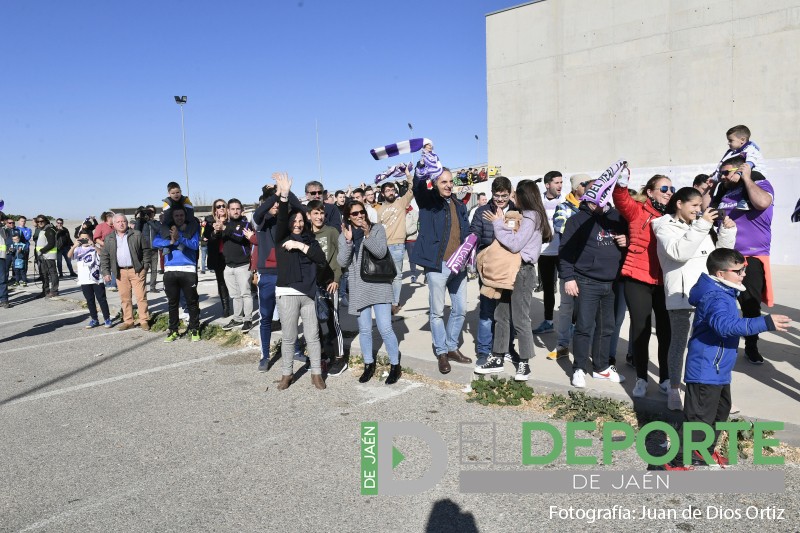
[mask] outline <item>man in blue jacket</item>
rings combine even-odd
[[[428,180],[415,177],[413,191],[420,212],[418,237],[412,253],[411,262],[424,268],[429,289],[430,325],[439,371],[444,374],[449,373],[451,369],[449,361],[468,364],[473,361],[459,351],[459,338],[466,315],[466,298],[467,276],[466,269],[454,273],[447,268],[446,263],[464,241],[469,233],[466,206],[453,195],[453,178],[449,169],[444,168],[442,174],[429,186]],[[443,319],[445,296],[445,291],[450,292],[451,312],[446,325]]]
[[[172,214],[172,222],[166,238],[156,233],[153,239],[153,247],[163,249],[164,261],[164,288],[168,299],[169,319],[168,335],[164,342],[173,342],[178,338],[180,297],[182,291],[186,301],[189,313],[188,336],[192,342],[200,341],[199,326],[199,301],[197,289],[198,280],[197,271],[197,257],[199,246],[199,224],[193,216],[187,222],[187,214],[184,205],[175,205],[171,208]]]
[[[741,253],[733,249],[719,248],[710,253],[706,265],[710,275],[703,273],[698,281],[690,291],[688,302],[696,308],[691,337],[689,341],[685,372],[686,394],[684,409],[684,422],[702,422],[713,426],[716,422],[727,421],[732,404],[730,391],[731,373],[736,361],[740,337],[762,333],[766,331],[786,331],[792,321],[785,315],[769,315],[752,318],[740,317],[737,307],[737,296],[746,289],[743,282],[747,265],[745,258]],[[699,452],[695,450],[692,455],[692,465],[716,464],[722,467],[729,462],[714,451],[719,432],[715,430],[715,437],[708,449]],[[664,467],[668,470],[686,470],[681,447],[675,459]],[[692,442],[702,441],[692,434]]]

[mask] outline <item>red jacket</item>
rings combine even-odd
[[[651,224],[655,219],[661,217],[662,213],[655,209],[649,201],[641,204],[630,196],[628,188],[616,185],[612,195],[615,207],[628,222],[629,228],[629,248],[621,271],[621,275],[652,285],[663,285],[663,277],[659,260],[657,254],[657,241],[654,235]]]

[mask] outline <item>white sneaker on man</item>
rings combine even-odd
[[[574,371],[572,381],[572,385],[577,388],[586,388],[585,376],[585,372],[580,369]]]
[[[625,377],[619,374],[618,373],[614,365],[612,365],[600,372],[593,372],[593,378],[595,379],[608,380],[617,383],[621,383],[625,381]]]
[[[632,393],[633,397],[640,398],[645,397],[647,390],[647,380],[638,377],[635,386]]]

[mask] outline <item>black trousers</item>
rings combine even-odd
[[[687,383],[684,407],[684,422],[702,422],[713,426],[717,422],[724,422],[728,420],[732,403],[731,399],[730,384],[722,385],[717,385],[693,383]],[[682,453],[685,436],[682,427],[679,432],[681,444],[678,454],[674,460],[679,464],[683,462]],[[691,442],[699,442],[703,440],[703,432],[697,431],[690,434]],[[720,432],[715,430],[713,443],[708,448],[709,454],[713,454]]]
[[[82,284],[81,289],[86,300],[90,315],[93,320],[98,321],[97,306],[96,304],[99,304],[104,320],[110,319],[110,314],[106,296],[105,287],[103,283],[97,284]]]
[[[52,292],[57,293],[59,288],[59,277],[57,269],[56,260],[54,259],[47,259],[43,256],[39,256],[40,273],[42,277],[42,292],[45,293]]]
[[[738,298],[742,312],[743,318],[755,318],[761,316],[761,300],[766,281],[765,276],[764,266],[761,260],[755,257],[746,257],[747,264],[746,275],[742,282],[746,289],[746,291],[741,292]],[[745,336],[745,347],[751,349],[757,349],[758,335]]]
[[[540,255],[538,262],[540,281],[543,289],[544,319],[553,321],[555,300],[556,280],[558,261],[558,255],[552,256]]]
[[[145,276],[145,280],[147,280],[147,273],[149,270],[150,282],[149,280],[150,291],[155,293],[156,289],[157,278],[159,267],[159,253],[158,249],[147,248],[143,252],[143,260],[146,273]]]
[[[57,254],[58,260],[57,268],[59,277],[63,275],[63,270],[62,259],[66,261],[67,266],[71,276],[75,275],[71,262],[71,259],[68,257],[69,247],[59,249]]]
[[[169,320],[169,330],[173,332],[177,332],[179,327],[180,294],[183,293],[188,308],[189,316],[188,330],[199,330],[199,299],[197,289],[198,277],[196,272],[185,272],[167,271],[164,275],[164,286],[166,295],[168,300]]]
[[[624,292],[630,317],[630,338],[631,351],[636,369],[637,377],[646,380],[649,361],[649,342],[651,334],[651,313],[655,313],[658,349],[659,382],[669,379],[668,360],[668,352],[671,340],[671,330],[669,318],[666,308],[664,287],[660,285],[653,285],[629,278],[625,278]]]

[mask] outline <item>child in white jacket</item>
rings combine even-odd
[[[682,380],[684,356],[690,331],[693,308],[689,301],[689,292],[706,270],[706,259],[715,248],[733,248],[736,236],[736,225],[728,216],[724,218],[715,242],[710,231],[720,213],[713,209],[706,209],[701,218],[697,217],[702,210],[702,195],[692,187],[684,187],[673,195],[667,207],[665,215],[653,221],[652,227],[657,239],[657,253],[663,271],[666,306],[669,315],[672,335],[668,355],[670,389],[661,391],[668,393],[668,409],[673,410],[683,410],[679,388]]]

